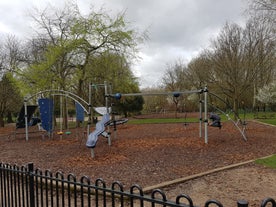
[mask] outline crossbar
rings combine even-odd
[[[148,96],[165,95],[174,95],[179,94],[179,95],[183,94],[187,94],[202,93],[203,91],[201,88],[200,90],[186,91],[181,91],[177,92],[179,91],[171,92],[163,92],[147,93],[133,93],[119,94],[122,96]],[[108,96],[114,97],[117,95],[115,94],[109,94]]]

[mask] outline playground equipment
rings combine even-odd
[[[41,126],[48,134],[49,135],[52,133],[53,129],[53,104],[54,106],[53,100],[49,98],[45,98],[45,95],[58,96],[63,96],[70,99],[74,100],[77,105],[81,108],[83,112],[85,112],[89,115],[89,109],[90,104],[83,99],[71,92],[62,90],[54,89],[52,90],[47,90],[41,91],[24,99],[24,106],[25,132],[26,140],[27,142],[29,138],[28,131],[28,122],[29,124],[28,115],[28,107],[29,109],[28,103],[31,99],[39,97],[38,100],[39,107],[40,111],[41,121]],[[90,121],[87,128],[87,134],[89,134],[90,126]],[[80,108],[79,111],[81,111]]]
[[[18,124],[20,124],[21,128],[25,128],[25,132],[26,142],[29,138],[29,132],[28,127],[32,116],[38,105],[32,106],[27,104],[31,99],[39,97],[38,102],[39,107],[40,111],[41,123],[41,127],[50,135],[53,131],[53,108],[54,104],[52,99],[43,97],[48,95],[69,98],[75,101],[76,107],[76,121],[84,122],[84,114],[86,113],[88,117],[87,128],[86,134],[88,142],[87,147],[91,148],[91,156],[94,157],[94,149],[99,135],[102,135],[108,138],[108,144],[111,145],[111,138],[110,133],[104,130],[106,126],[115,125],[114,127],[119,124],[125,123],[127,120],[111,120],[109,115],[112,109],[108,105],[108,97],[106,97],[106,107],[92,107],[91,101],[91,92],[92,85],[89,86],[89,102],[86,101],[72,92],[61,90],[56,89],[48,90],[41,91],[33,95],[24,98],[24,104],[21,110]],[[91,121],[91,116],[92,108],[99,113],[104,115],[102,121],[96,124],[96,130],[90,133]],[[105,87],[105,93],[107,93],[107,83],[101,85]],[[62,129],[62,125],[60,125],[60,129],[58,133],[63,134]],[[94,140],[94,144],[89,144],[91,140]],[[62,113],[59,118],[62,119]],[[62,111],[62,108],[59,109]]]
[[[50,134],[52,132],[53,128],[53,123],[52,125],[53,117],[53,113],[54,103],[52,99],[44,98],[40,98],[38,101],[40,113],[41,120],[41,124],[42,128],[48,132]]]
[[[96,145],[98,138],[98,136],[102,134],[105,130],[106,123],[107,124],[110,120],[110,118],[109,113],[105,113],[107,114],[104,114],[101,120],[102,121],[97,122],[96,127],[96,128],[93,132],[89,134],[86,144],[87,147],[90,148],[94,148]],[[110,135],[107,132],[106,137],[107,135],[107,139]]]
[[[210,105],[208,102],[208,94],[212,95],[221,100],[226,104],[222,99],[213,93],[210,93],[207,88],[206,86],[202,89],[190,91],[171,92],[167,92],[147,93],[135,93],[123,94],[119,93],[113,94],[106,94],[106,96],[112,97],[118,100],[119,100],[124,96],[145,96],[166,95],[173,95],[174,97],[178,97],[183,94],[199,94],[199,111],[200,115],[199,122],[199,137],[202,137],[202,110],[203,107],[204,116],[204,137],[206,145],[208,142],[208,106]],[[247,141],[244,124],[243,123],[243,128],[240,127],[238,123],[241,123],[240,119],[236,122],[226,113],[219,109],[217,109],[221,112],[226,115],[227,119],[232,121],[234,125],[238,130],[241,134],[245,142],[246,141]],[[204,98],[202,100],[202,94],[204,94]],[[204,105],[202,108],[202,103]],[[230,107],[229,106],[227,105],[229,109]]]
[[[70,92],[62,90],[49,90],[41,91],[29,97],[25,97],[24,102],[24,113],[25,125],[21,120],[20,125],[25,126],[26,140],[28,140],[28,127],[30,120],[31,115],[31,111],[30,106],[26,105],[28,101],[35,97],[42,97],[38,102],[39,102],[42,126],[48,133],[52,132],[53,128],[51,112],[53,111],[53,102],[49,99],[43,98],[44,93],[50,93],[55,96],[65,96],[66,98],[70,98],[75,101],[76,105],[76,111],[77,113],[76,118],[79,122],[84,120],[84,113],[85,111],[88,117],[87,130],[87,139],[86,146],[91,149],[91,156],[95,157],[94,150],[100,134],[108,139],[108,145],[111,145],[111,138],[109,128],[109,126],[114,126],[114,132],[116,128],[116,125],[124,123],[128,121],[127,119],[115,120],[114,117],[110,116],[111,110],[112,112],[109,102],[109,98],[114,98],[118,100],[125,96],[146,96],[167,95],[171,95],[175,97],[178,97],[183,94],[199,94],[199,137],[202,137],[202,126],[204,123],[204,138],[206,145],[208,142],[208,91],[207,86],[202,89],[189,91],[169,92],[147,93],[132,93],[124,94],[118,93],[112,94],[111,91],[109,93],[106,81],[104,84],[98,84],[97,87],[104,87],[105,106],[101,107],[92,107],[92,87],[96,86],[91,84],[89,86],[89,101],[87,102],[78,96]],[[92,108],[93,109],[100,114],[102,114],[102,119],[96,123],[96,127],[94,131],[90,133],[91,117]],[[245,129],[242,129],[226,114],[227,117],[232,120],[235,125],[241,133],[245,141],[246,141]],[[21,118],[23,115],[23,110],[21,113]],[[204,115],[202,118],[202,113]]]
[[[36,124],[31,122],[32,120],[33,115],[36,110],[38,106],[36,105],[28,105],[26,109],[26,114],[25,112],[25,108],[23,105],[18,116],[16,124],[16,128],[25,128],[26,123],[25,122],[25,118],[23,118],[27,116],[27,126],[35,125]]]
[[[199,122],[199,137],[202,137],[202,126],[203,122],[202,113],[202,104],[205,103],[204,106],[204,133],[205,143],[208,143],[208,119],[207,115],[208,111],[207,104],[207,95],[208,91],[206,86],[204,89],[195,90],[189,91],[181,91],[169,92],[165,92],[145,93],[131,93],[123,94],[119,93],[111,94],[106,94],[106,97],[111,97],[116,99],[119,100],[123,97],[126,96],[150,96],[167,95],[171,95],[177,98],[178,97],[181,95],[186,94],[199,94],[200,99],[199,104],[199,115],[200,113]],[[200,100],[202,99],[201,95],[204,94],[204,100]]]
[[[218,111],[226,116],[228,120],[230,120],[240,133],[245,142],[246,140],[247,142],[246,131],[246,124],[245,119],[243,122],[241,119],[238,114],[236,114],[226,102],[221,98],[215,94],[211,92],[208,93],[208,94],[214,97],[222,102],[226,105],[228,109],[231,109],[229,114],[225,112],[219,108],[213,105],[211,105],[208,103],[206,104],[214,108]],[[237,121],[235,121],[231,118],[230,113],[233,113],[234,115],[237,119]]]
[[[31,128],[31,132],[38,132],[37,128],[33,126],[35,126],[41,124],[41,119],[33,116],[38,107],[38,105],[28,105],[26,109],[25,108],[24,105],[22,106],[17,118],[15,131],[10,135],[14,135],[15,138],[17,134],[21,134],[23,132],[18,132],[19,129],[23,129],[26,127]],[[27,120],[27,125],[26,125],[25,121],[25,117]],[[25,111],[26,110],[26,113]]]
[[[92,88],[95,88],[104,87],[104,94],[103,94],[105,98],[105,107],[95,107],[93,108],[95,111],[103,116],[101,121],[96,123],[96,129],[90,134],[88,134],[87,143],[86,141],[86,146],[91,149],[91,157],[95,157],[94,149],[96,146],[98,139],[99,136],[101,135],[107,138],[108,140],[108,144],[110,147],[111,143],[111,138],[110,133],[109,126],[113,124],[114,126],[115,131],[116,129],[116,125],[124,123],[126,123],[121,121],[117,123],[118,122],[114,119],[110,119],[110,114],[112,110],[110,106],[109,105],[109,97],[105,94],[108,94],[108,86],[107,82],[104,82],[104,84],[90,84],[89,87],[89,102],[91,106],[92,100]],[[89,114],[91,114],[91,108],[89,108],[90,112]],[[111,92],[111,88],[109,88],[110,90]],[[107,130],[105,129],[107,126]]]

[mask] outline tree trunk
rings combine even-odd
[[[238,100],[235,96],[234,99],[233,109],[234,115],[234,120],[237,121],[239,117],[238,108]]]
[[[4,122],[4,118],[3,115],[0,115],[0,127],[4,127],[5,126]]]
[[[12,114],[13,113],[9,112],[7,114],[7,123],[13,123],[14,122],[12,118]]]
[[[65,102],[63,104],[63,116],[64,126],[66,130],[69,128],[68,121],[68,112],[67,114],[68,110],[67,99],[65,96]]]
[[[179,117],[177,115],[178,106],[178,102],[176,102],[175,105],[175,118]]]
[[[175,104],[175,118],[177,118],[177,113],[179,100],[178,99],[174,97],[173,100],[173,101]]]

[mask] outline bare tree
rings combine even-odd
[[[209,52],[207,50],[202,52],[199,56],[192,59],[189,63],[185,72],[186,76],[186,81],[189,83],[190,87],[199,88],[197,89],[202,88],[205,86],[211,87],[215,81],[215,77],[213,74],[212,63],[209,56],[208,55]]]
[[[249,9],[256,11],[276,11],[276,1],[274,0],[252,0],[250,1],[249,2]]]
[[[252,21],[248,21],[246,28],[244,29],[235,24],[230,25],[226,24],[216,40],[213,43],[213,48],[210,52],[210,57],[213,65],[214,75],[214,80],[216,80],[216,84],[224,96],[232,102],[234,111],[238,114],[239,103],[244,102],[245,97],[254,97],[254,87],[257,85],[263,85],[273,80],[275,72],[275,67],[273,63],[275,63],[275,44],[271,34],[266,27],[262,27],[258,22]]]
[[[186,91],[191,89],[191,87],[188,82],[187,79],[186,73],[187,67],[181,60],[177,60],[172,65],[168,64],[167,67],[166,71],[162,78],[162,82],[164,86],[165,90],[174,92],[181,91]],[[170,96],[169,99],[174,103],[175,109],[175,117],[177,117],[177,112],[179,109],[179,104],[182,108],[182,110],[185,110],[185,102],[186,98],[184,95],[180,96],[178,96],[178,94],[173,95],[175,96]]]
[[[144,99],[144,104],[143,111],[147,113],[164,113],[168,110],[169,106],[167,98],[164,96],[145,96]],[[158,87],[145,88],[142,92],[147,93],[155,93],[164,92],[164,89],[160,86]]]

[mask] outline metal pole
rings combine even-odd
[[[109,114],[108,98],[108,86],[106,81],[104,81],[105,93],[105,99],[106,109],[106,113]],[[108,131],[107,129],[108,133],[108,145],[111,146],[111,142],[110,129],[108,125]]]
[[[34,186],[34,177],[33,173],[34,169],[33,163],[29,163],[28,165],[28,169],[29,183],[29,193],[30,207],[35,207],[35,196],[34,193],[35,195],[34,191],[35,193]]]
[[[238,200],[237,202],[237,206],[240,207],[248,207],[249,204],[248,201],[244,200]]]
[[[192,91],[183,91],[167,92],[163,92],[147,93],[135,93],[121,94],[122,98],[124,96],[149,96],[164,95],[171,95],[180,94],[178,95],[185,94],[189,94],[200,93],[203,91],[201,90],[194,90]],[[115,94],[109,94],[109,96],[115,97]]]
[[[200,94],[199,97],[200,97],[199,104],[199,116],[200,114],[199,121],[199,136],[201,139],[202,135],[202,99],[201,101],[202,97],[202,94]]]
[[[114,136],[113,136],[115,140],[117,137],[117,132],[115,119],[116,117],[115,118],[115,113],[113,113],[113,107],[112,109],[113,104],[114,103],[110,102],[111,112],[111,119],[113,123],[113,132]],[[112,94],[112,86],[113,85],[109,84],[109,93]]]
[[[91,148],[91,157],[94,158],[95,158],[94,148]]]
[[[28,120],[27,105],[27,101],[25,98],[24,103],[24,107],[25,115],[24,114],[25,121],[25,129],[26,141],[28,141]]]
[[[207,98],[208,92],[207,85],[204,89],[204,117],[205,133],[205,144],[209,143],[208,142],[208,116],[207,112],[208,114],[207,110],[208,112],[207,103]]]
[[[60,115],[59,119],[60,123],[60,129],[59,133],[60,135],[60,139],[64,138],[62,137],[63,135],[62,136],[63,130],[63,120],[64,122],[63,115],[64,117],[63,112],[63,99],[61,95],[60,98]]]
[[[87,133],[87,137],[89,136],[90,132],[91,120],[92,106],[92,100],[91,95],[92,97],[92,91],[91,84],[89,84],[89,97],[88,112],[88,118]]]
[[[108,82],[104,81],[105,96],[105,99],[106,111],[107,109],[106,113],[109,113],[108,108],[108,88],[107,83]]]
[[[92,104],[91,95],[92,97],[92,91],[91,84],[89,84],[89,95],[88,100],[89,98],[88,109],[88,117],[87,132],[87,139],[88,139],[90,132],[91,120]],[[95,157],[94,150],[92,147],[91,152],[91,157],[93,158]]]

